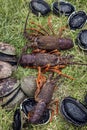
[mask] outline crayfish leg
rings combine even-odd
[[[48,20],[48,26],[51,31],[54,36],[55,34],[55,32],[54,32],[51,20],[52,19],[49,15]]]
[[[48,64],[42,67],[43,70],[44,68],[43,73],[44,73],[48,71],[50,67],[50,64]]]
[[[35,28],[27,28],[29,29],[25,29],[28,30],[35,31],[42,35],[46,35],[44,33],[39,30]]]
[[[32,51],[34,52],[32,53],[45,53],[46,51],[47,50],[36,49]]]
[[[68,78],[72,80],[74,80],[74,78],[65,74],[63,74],[60,70],[53,68],[55,69],[49,69],[50,71],[55,72],[64,77]]]
[[[29,23],[33,24],[37,26],[42,30],[48,35],[49,35],[49,34],[45,28],[41,25],[39,24],[34,23],[36,22],[31,22]]]
[[[63,30],[64,32],[67,28],[68,27],[64,26],[60,28],[59,31],[58,37],[60,38],[63,34]]]
[[[58,99],[54,99],[56,100],[52,100],[49,105],[51,105],[55,104],[56,106],[56,115],[58,115]],[[50,122],[52,122],[52,121],[55,111],[53,108],[54,107],[49,106],[48,108],[52,111],[51,114]]]
[[[55,50],[48,52],[51,54],[55,54],[60,55],[61,54],[56,48]]]
[[[37,88],[35,92],[35,99],[36,99],[43,85],[46,81],[46,77],[42,75],[41,71],[41,67],[38,67],[38,76],[36,80],[37,86]]]

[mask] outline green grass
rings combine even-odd
[[[2,42],[6,42],[15,46],[17,55],[18,55],[22,52],[21,51],[22,48],[26,42],[22,34],[25,22],[26,17],[29,9],[28,6],[29,0],[0,0],[0,41]],[[58,91],[54,93],[54,98],[58,98],[59,102],[65,97],[67,96],[71,96],[78,99],[79,101],[83,102],[85,93],[86,93],[87,89],[87,67],[85,66],[69,66],[63,70],[63,72],[74,77],[76,79],[72,81],[68,79],[62,77],[60,81],[59,82],[60,84],[57,90]],[[76,127],[66,121],[62,116],[60,112],[59,111],[59,115],[54,117],[52,122],[47,124],[48,125],[40,126],[29,125],[29,128],[26,128],[26,130],[30,129],[31,130],[41,130],[39,129],[46,130],[54,130],[52,129],[59,130],[86,130],[87,128],[87,126],[81,127],[82,128]],[[0,130],[12,130],[12,123],[14,110],[9,112],[5,111],[4,109],[0,108]],[[53,28],[54,29],[56,34],[58,35],[58,31],[61,27],[66,25],[67,21],[67,18],[63,16],[59,17],[55,16],[51,13],[48,15],[51,16],[52,20]],[[74,48],[68,51],[62,52],[61,53],[67,54],[71,54],[75,55],[75,59],[78,61],[80,60],[85,63],[86,61],[87,63],[87,53],[84,52],[80,50],[79,49],[76,44],[75,44]],[[24,69],[21,67],[19,67],[17,71],[13,75],[19,79],[21,79],[24,74],[24,76],[29,75],[33,75],[38,73],[34,70],[28,69]],[[47,28],[47,24],[48,16],[44,17],[41,17],[37,18],[34,14],[30,13],[29,18],[30,21],[34,21],[39,24],[44,25],[46,29]],[[72,0],[68,1],[75,5],[77,11],[78,10],[84,10],[86,13],[87,11],[87,4],[86,0],[82,1],[83,0],[76,0],[74,1]],[[63,32],[63,36],[66,37],[70,37],[73,39],[74,43],[78,32],[81,30],[71,31],[68,28],[67,30]],[[47,0],[50,5],[54,1],[52,0]],[[82,28],[87,28],[87,23],[86,25]],[[28,25],[29,27],[29,23],[28,21]]]

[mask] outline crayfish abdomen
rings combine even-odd
[[[34,113],[32,117],[30,117],[29,121],[34,124],[35,123],[37,123],[39,119],[40,119],[44,112],[46,108],[46,106],[45,102],[41,101],[39,101],[35,107],[35,109]]]
[[[40,36],[42,37],[38,38],[36,42],[37,42],[37,48],[42,49],[49,51],[56,50],[54,49],[61,50],[66,50],[71,49],[74,45],[72,40],[68,38],[59,38],[56,36]],[[35,43],[31,44],[34,46]]]

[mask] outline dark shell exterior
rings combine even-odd
[[[0,42],[0,52],[5,54],[12,55],[16,55],[14,46],[11,45],[7,43]]]
[[[86,22],[87,18],[87,16],[85,12],[83,11],[77,11],[79,12],[74,12],[70,15],[68,21],[69,21],[68,25],[69,24],[70,29],[74,30],[82,28]]]
[[[60,110],[62,114],[66,119],[68,121],[71,123],[72,123],[77,126],[82,126],[86,124],[87,122],[87,110],[85,106],[75,99],[71,97],[68,97],[64,98],[65,99],[61,102],[60,109]]]
[[[68,15],[73,14],[71,13],[75,11],[75,7],[70,3],[61,1],[59,2],[54,2],[53,5],[53,13],[57,15],[62,15],[62,14],[66,16],[70,16]]]
[[[40,14],[44,16],[48,14],[51,10],[49,5],[48,4],[48,3],[43,0],[32,0],[31,2],[30,0],[29,6],[32,11],[32,13],[33,13],[38,16]]]
[[[14,95],[16,95],[17,91],[18,93],[18,88],[17,88],[11,93],[9,93],[9,94],[2,97],[0,97],[0,105],[3,107],[9,104],[13,99]]]
[[[8,62],[9,64],[13,65],[17,65],[17,57],[15,55],[11,55],[5,54],[0,52],[0,61]]]
[[[1,61],[0,62],[0,79],[2,79],[10,77],[12,73],[12,67],[9,63]]]
[[[12,93],[12,92],[16,90],[19,85],[19,80],[16,79],[12,77],[8,78],[0,80],[0,97],[5,97]]]
[[[84,98],[84,101],[87,107],[87,93]]]
[[[35,105],[38,103],[33,99],[35,98],[29,98],[25,100],[24,101],[20,106],[21,110],[25,113],[26,117],[28,114],[28,112],[33,111],[35,107]],[[43,115],[39,121],[38,121],[36,125],[38,125],[41,124],[39,125],[43,124],[47,124],[49,121],[51,115],[50,114],[50,110],[48,109],[46,109],[43,114]]]
[[[7,97],[3,98],[3,104],[1,106],[7,110],[10,110],[19,105],[26,97],[22,91],[21,92],[20,88],[19,88],[16,90],[11,94]],[[7,101],[7,99],[8,99],[8,100]]]
[[[13,123],[13,127],[12,125],[13,129],[14,130],[21,130],[21,114],[20,109],[18,109],[14,112]]]
[[[26,96],[30,97],[34,97],[37,85],[36,84],[36,77],[34,76],[30,76],[26,77],[25,76],[22,80],[21,78],[21,87],[22,91],[26,94]]]
[[[81,30],[78,34],[76,42],[77,42],[79,47],[83,50],[86,50],[87,52],[87,29],[83,30]]]

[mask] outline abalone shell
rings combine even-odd
[[[86,124],[87,122],[87,110],[85,106],[81,103],[75,99],[71,97],[67,97],[63,99],[60,106],[60,110],[62,114],[66,119],[68,121],[72,123],[77,126],[82,126]]]
[[[87,50],[87,29],[83,29],[85,30],[82,30],[78,33],[76,43],[77,41],[78,46],[83,50]]]
[[[70,15],[68,21],[69,21],[68,25],[69,24],[70,29],[74,30],[82,28],[86,22],[87,18],[87,16],[85,12],[83,11],[77,11],[79,12],[74,12]]]
[[[71,3],[63,1],[57,2],[57,1],[53,3],[53,13],[57,15],[62,15],[62,14],[66,16],[68,16],[73,12],[75,11],[75,8]]]
[[[48,4],[48,3],[43,0],[32,0],[31,2],[30,0],[29,6],[32,11],[32,13],[33,13],[38,16],[40,14],[44,16],[48,14],[51,10],[49,5]]]

